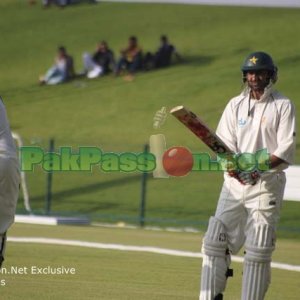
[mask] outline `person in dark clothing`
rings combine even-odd
[[[111,72],[115,65],[114,55],[111,49],[110,50],[106,41],[101,41],[103,42],[99,43],[97,51],[94,53],[93,58],[94,62],[95,62],[100,66],[103,68],[103,73],[105,74]]]
[[[84,53],[83,56],[84,72],[87,76],[89,78],[94,78],[107,74],[112,71],[115,67],[115,63],[113,51],[109,48],[107,42],[105,41],[100,41],[102,42],[98,43],[96,51],[92,56],[88,53]]]
[[[147,53],[144,60],[144,66],[146,70],[156,68],[160,68],[169,66],[171,64],[173,55],[176,57],[177,61],[182,61],[181,57],[174,46],[173,45],[169,43],[168,38],[166,35],[162,35],[160,39],[161,44],[156,53],[154,55],[150,52]]]

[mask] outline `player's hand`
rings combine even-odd
[[[248,185],[255,185],[257,183],[261,176],[261,173],[259,171],[255,170],[256,171],[248,172],[244,172],[244,171],[239,173],[238,176],[243,184]]]
[[[261,177],[261,173],[259,171],[255,170],[250,172],[240,171],[230,170],[232,171],[228,171],[229,176],[233,177],[238,180],[241,184],[246,185],[255,185],[260,178]]]

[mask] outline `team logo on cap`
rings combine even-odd
[[[248,60],[253,63],[255,65],[258,59],[258,57],[257,59],[254,55],[251,59]]]

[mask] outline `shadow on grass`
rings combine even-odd
[[[300,55],[297,55],[293,56],[289,56],[282,59],[276,62],[278,63],[278,64],[282,66],[285,65],[292,65],[296,64],[300,62]]]
[[[216,56],[207,56],[201,55],[196,55],[191,56],[184,56],[182,62],[179,62],[173,65],[182,65],[186,64],[196,66],[202,66],[210,64],[216,59]]]
[[[108,189],[127,184],[133,182],[137,182],[141,181],[141,174],[137,174],[137,175],[130,176],[126,176],[108,181],[104,182],[94,183],[83,186],[79,186],[75,188],[65,190],[53,193],[52,196],[53,201],[64,200],[65,198],[69,198],[73,196],[76,196],[84,194],[88,194],[93,193],[99,190],[103,190]],[[29,200],[33,203],[36,202],[44,201],[45,197],[44,195],[41,195],[33,197]],[[108,208],[115,205],[108,203],[107,203],[106,208]]]

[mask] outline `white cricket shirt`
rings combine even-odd
[[[259,150],[267,149],[268,153],[278,157],[290,164],[293,163],[296,142],[295,139],[296,134],[295,123],[295,109],[290,100],[276,91],[269,88],[259,100],[249,99],[250,91],[247,87],[240,95],[230,100],[223,113],[216,131],[217,135],[227,144],[230,149],[236,153],[254,153]]]

